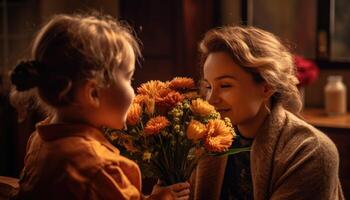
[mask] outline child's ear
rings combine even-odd
[[[88,80],[84,88],[85,91],[84,92],[86,100],[89,105],[94,107],[97,108],[100,106],[100,93],[98,85],[96,81]]]

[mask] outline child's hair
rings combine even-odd
[[[89,79],[93,79],[97,81],[100,86],[107,86],[113,84],[117,81],[114,75],[116,71],[125,69],[130,64],[131,60],[140,56],[139,43],[133,35],[131,28],[118,22],[109,16],[103,16],[98,14],[84,15],[77,14],[75,15],[59,15],[55,16],[40,30],[35,38],[33,43],[31,60],[19,63],[12,72],[11,77],[12,82],[16,87],[12,96],[21,96],[18,92],[30,91],[31,96],[35,96],[49,108],[55,108],[69,105],[72,101],[76,89],[79,84]],[[11,98],[15,105],[20,100],[17,98]]]
[[[272,87],[275,91],[272,97],[272,103],[280,103],[287,109],[294,113],[298,113],[301,108],[301,104],[300,95],[297,86],[298,80],[294,73],[296,73],[292,56],[288,49],[284,46],[276,36],[266,31],[253,27],[229,26],[208,31],[204,38],[200,43],[199,48],[201,55],[201,64],[203,65],[208,55],[214,52],[226,52],[233,60],[237,64],[244,70],[252,75],[254,81],[258,83],[265,82]]]

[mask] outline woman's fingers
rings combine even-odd
[[[160,190],[156,193],[152,193],[150,197],[146,199],[151,200],[177,200],[177,197],[176,197],[174,192],[169,189],[165,188],[164,188]]]
[[[185,190],[190,188],[190,184],[187,182],[182,182],[184,183],[179,183],[168,186],[168,188],[175,192],[182,191],[180,190]]]
[[[182,182],[184,183],[178,183],[167,187],[172,190],[174,195],[176,196],[176,200],[188,200],[190,195],[190,184],[187,182]]]
[[[176,196],[176,197],[180,197],[189,196],[190,192],[190,189],[186,189],[182,190],[178,192],[174,192]]]
[[[164,187],[160,186],[161,182],[159,180],[158,182],[154,187],[152,193],[155,195],[150,195],[154,198],[159,198],[159,196],[163,197],[159,199],[166,199],[170,197],[171,196],[164,195],[168,192],[165,191],[169,191],[172,195],[174,200],[188,200],[190,196],[190,184],[187,182],[178,183],[168,186]]]
[[[176,200],[189,200],[189,196],[184,197],[176,198]]]

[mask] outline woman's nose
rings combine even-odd
[[[220,99],[218,95],[215,91],[211,90],[213,91],[209,91],[207,95],[207,99],[206,97],[207,100],[210,104],[215,105],[219,103],[220,101]]]

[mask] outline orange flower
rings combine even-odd
[[[159,133],[161,130],[170,125],[170,123],[167,119],[166,117],[162,116],[156,116],[158,117],[151,118],[146,124],[144,131],[146,135],[151,135]]]
[[[143,95],[136,95],[133,103],[141,104],[140,105],[145,107],[145,112],[149,115],[153,114],[153,113],[155,109],[155,99],[150,97],[151,96]]]
[[[152,98],[146,97],[144,100],[145,108],[145,112],[149,115],[153,114],[155,109],[155,100]]]
[[[193,79],[189,78],[179,77],[175,77],[171,82],[170,80],[169,86],[170,88],[175,90],[180,89],[190,89],[195,87],[195,84]]]
[[[200,97],[200,95],[196,92],[186,92],[188,93],[184,93],[183,96],[188,99],[196,99]]]
[[[145,95],[136,95],[133,101],[133,103],[136,103],[142,105],[146,97],[147,99],[147,96]]]
[[[127,118],[127,124],[135,126],[133,125],[135,125],[139,122],[142,112],[142,107],[137,103],[133,103],[130,107],[128,111]]]
[[[207,116],[212,113],[216,111],[215,110],[214,106],[210,105],[207,101],[205,101],[199,98],[195,100],[192,100],[190,108],[192,112],[201,116]]]
[[[207,150],[211,152],[222,152],[228,149],[231,145],[233,141],[233,135],[232,130],[230,127],[226,126],[225,122],[222,120],[214,119],[216,120],[209,120],[208,124],[207,125],[207,131],[208,129],[206,136],[204,140],[204,145]]]
[[[185,98],[179,92],[171,91],[166,95],[167,96],[161,97],[156,99],[156,104],[160,106],[168,107],[172,107],[176,105],[177,103],[182,101]]]
[[[205,125],[200,122],[196,120],[191,120],[190,123],[187,128],[186,135],[187,133],[187,138],[191,140],[198,140],[203,138],[204,134],[205,134],[207,129]]]
[[[160,81],[159,81],[152,80],[142,84],[141,85],[137,90],[138,93],[142,95],[146,95],[151,97],[154,98],[158,98],[165,95],[170,92],[170,89],[168,88],[168,84],[165,83]]]

